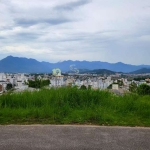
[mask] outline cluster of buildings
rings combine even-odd
[[[10,84],[16,89],[21,89],[23,90],[28,88],[28,86],[24,83],[28,81],[28,78],[23,74],[10,74],[0,73],[0,93],[6,92],[7,90],[7,85]]]
[[[51,84],[51,86],[55,87],[68,86],[74,86],[81,87],[82,85],[87,86],[85,87],[91,86],[91,88],[96,89],[98,88],[103,89],[107,89],[107,87],[111,85],[114,82],[111,79],[111,77],[106,77],[108,78],[104,79],[101,77],[84,76],[83,75],[79,76],[81,75],[76,76],[78,75],[74,76],[65,76],[65,77],[61,75],[57,76],[52,76],[50,80]]]
[[[49,79],[50,81],[50,87],[61,87],[72,86],[76,86],[79,88],[83,85],[87,87],[87,89],[90,85],[90,88],[95,89],[105,89],[116,90],[121,92],[126,91],[130,90],[129,89],[130,84],[133,82],[137,84],[137,86],[141,84],[145,83],[150,85],[150,80],[149,78],[144,80],[137,81],[131,80],[126,79],[128,78],[120,78],[122,77],[118,74],[114,76],[115,75],[106,76],[102,76],[104,77],[94,74],[73,74],[63,75],[61,74],[61,70],[57,68],[52,70],[52,75],[49,75],[45,74],[41,76],[41,75],[36,76],[36,78],[35,75],[16,74],[10,74],[0,73],[0,93],[7,91],[7,85],[10,84],[11,84],[14,89],[17,90],[23,90],[28,89],[28,84],[27,86],[28,80],[35,80],[35,78],[40,80],[45,80]]]
[[[70,74],[66,76],[61,75],[61,71],[59,69],[58,73],[59,72],[58,74],[54,73],[57,71],[53,70],[53,73],[51,77],[50,78],[51,85],[49,86],[53,87],[57,87],[70,86],[76,86],[80,88],[83,85],[87,87],[88,88],[89,86],[94,89],[107,89],[113,82],[113,81],[110,76],[106,78],[95,75],[79,74]]]
[[[112,75],[108,76],[104,76],[104,77],[94,74],[72,74],[64,75],[66,76],[61,75],[61,71],[57,74],[53,72],[53,74],[50,78],[50,82],[51,82],[50,86],[53,87],[59,87],[72,86],[76,86],[80,88],[83,85],[87,87],[88,89],[89,85],[92,89],[109,89],[113,91],[119,91],[120,93],[124,93],[125,91],[129,91],[130,84],[133,82],[137,84],[137,86],[144,83],[150,85],[150,80],[149,78],[144,80],[137,81],[133,80],[129,80],[126,78],[122,78],[120,74]]]

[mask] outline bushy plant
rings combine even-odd
[[[137,93],[140,95],[150,95],[150,86],[146,84],[141,84],[137,89]]]
[[[91,90],[92,88],[92,86],[90,85],[88,85],[88,90]]]
[[[135,93],[137,92],[137,84],[134,82],[132,82],[129,87],[129,91]]]
[[[83,84],[80,88],[80,89],[85,90],[88,88],[84,85]]]
[[[28,81],[29,83],[29,87],[36,88],[41,88],[50,84],[50,80],[43,80],[35,79],[35,81],[30,80]]]
[[[12,89],[12,84],[10,83],[8,83],[6,87],[6,90],[8,90]]]

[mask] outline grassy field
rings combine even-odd
[[[150,126],[150,96],[140,96],[136,94],[127,94],[120,96],[114,94],[107,91],[93,90],[80,90],[76,88],[60,88],[56,89],[43,89],[39,91],[30,92],[26,91],[21,93],[5,94],[0,97],[0,124],[61,124],[86,124],[109,125],[132,126]]]

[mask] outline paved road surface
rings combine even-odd
[[[8,126],[0,126],[0,150],[54,150],[91,150],[122,150],[150,150],[150,128],[146,128],[114,127],[109,127],[87,126],[65,126],[43,125],[37,125],[23,126],[12,125]]]

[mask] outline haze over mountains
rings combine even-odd
[[[150,70],[150,65],[135,65],[125,64],[120,62],[116,63],[112,63],[97,61],[91,61],[93,62],[87,61],[75,61],[69,60],[61,62],[54,63],[44,62],[40,62],[34,59],[32,59],[22,58],[18,57],[9,56],[1,60],[0,61],[0,72],[10,72],[15,73],[19,72],[30,73],[49,73],[55,68],[59,68],[64,72],[66,72],[70,70],[70,65],[75,65],[75,68],[81,69],[94,70],[101,69],[105,69],[110,70],[116,72],[122,72],[127,73],[136,71],[143,68],[149,68]]]

